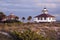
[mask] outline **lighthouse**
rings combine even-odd
[[[56,20],[55,16],[49,14],[48,10],[45,8],[43,9],[41,14],[34,17],[34,21],[37,22],[55,22]]]

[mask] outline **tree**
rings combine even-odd
[[[19,22],[19,17],[17,15],[15,18],[15,22]]]
[[[23,22],[24,22],[25,18],[26,17],[22,17]]]
[[[2,12],[0,12],[0,22],[2,22],[2,19],[6,18],[6,15]]]
[[[17,16],[16,15],[15,20],[18,20],[20,18]]]
[[[32,18],[32,16],[30,16],[26,19],[30,22]]]

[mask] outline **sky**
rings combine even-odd
[[[49,14],[54,15],[58,21],[59,19],[60,21],[60,0],[0,0],[0,12],[4,12],[6,15],[10,15],[8,14],[12,13],[21,18],[24,17],[28,18],[26,17],[31,16],[33,17],[41,14],[43,12],[41,12],[45,6],[48,10]]]

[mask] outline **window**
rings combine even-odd
[[[38,19],[39,21],[39,16]]]
[[[51,20],[51,18],[48,19]]]
[[[44,17],[44,20],[46,20],[46,17]]]
[[[42,21],[42,16],[41,19]]]

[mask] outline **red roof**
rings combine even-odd
[[[16,18],[18,16],[15,16],[15,15],[11,13],[9,16],[6,17],[11,18]]]
[[[8,17],[11,18],[15,18],[17,16],[13,15],[9,15]]]
[[[49,14],[42,14],[34,17],[56,17]]]

